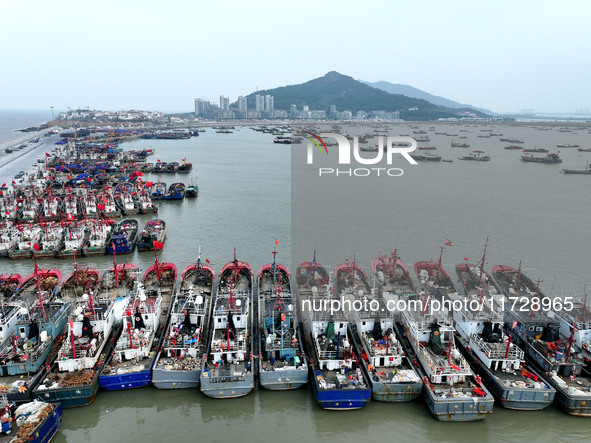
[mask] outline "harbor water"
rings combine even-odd
[[[120,145],[125,149],[153,148],[156,154],[147,161],[187,161],[194,164],[190,175],[145,175],[144,180],[173,182],[197,180],[200,196],[192,200],[158,202],[160,218],[167,222],[167,239],[157,259],[175,263],[179,271],[196,260],[199,248],[217,272],[233,257],[235,247],[238,260],[249,262],[255,272],[274,257],[271,253],[277,240],[278,260],[294,270],[298,263],[316,257],[329,270],[352,256],[370,274],[370,261],[379,253],[396,248],[407,264],[431,258],[437,260],[447,238],[451,244],[443,253],[443,266],[456,282],[454,267],[466,258],[473,264],[482,256],[483,243],[490,237],[486,269],[500,263],[516,267],[522,260],[524,272],[552,296],[582,295],[585,283],[589,287],[589,233],[591,177],[560,174],[561,168],[584,169],[590,153],[555,146],[574,142],[587,149],[591,144],[588,126],[561,133],[559,125],[546,126],[549,130],[541,131],[538,124],[492,125],[419,124],[432,138],[426,145],[438,146],[437,153],[453,163],[423,162],[415,166],[397,157],[392,166],[405,170],[401,177],[318,177],[318,167],[329,159],[315,154],[313,166],[305,161],[306,142],[292,145],[273,144],[273,136],[242,127],[229,134],[219,134],[209,128],[198,137],[185,140],[137,140]],[[441,423],[432,417],[422,399],[400,404],[373,402],[361,410],[337,413],[318,408],[310,386],[296,391],[271,392],[258,389],[244,398],[217,400],[205,397],[197,390],[160,390],[150,387],[130,391],[100,392],[90,406],[66,410],[54,442],[157,441],[252,441],[267,437],[290,441],[382,441],[395,437],[400,441],[560,441],[566,434],[573,442],[591,438],[590,421],[570,416],[555,406],[536,412],[509,411],[497,406],[487,419],[473,423]],[[545,147],[563,157],[563,164],[536,164],[520,162],[521,151],[504,150],[500,137],[479,138],[482,129],[492,129],[525,141],[524,147]],[[30,170],[35,160],[53,147],[47,139],[41,146],[0,168],[0,181],[9,183],[18,170]],[[0,260],[1,273],[17,272],[25,276],[33,271],[33,261]],[[129,261],[146,270],[154,261],[153,252],[135,253],[115,258],[118,263]],[[489,162],[460,161],[456,158],[476,149],[484,150],[493,159]],[[105,268],[113,264],[113,256],[82,258],[77,263]],[[450,148],[450,136],[434,135],[434,131],[461,134],[471,148]],[[58,266],[66,276],[73,268],[73,262],[53,260],[42,262],[42,267]],[[391,126],[391,134],[414,134],[408,123]],[[137,217],[143,226],[150,216],[143,215]],[[1,140],[11,140],[5,129]]]

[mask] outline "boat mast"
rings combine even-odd
[[[115,244],[116,243],[112,242],[113,253],[114,267],[115,278],[116,288],[118,288],[119,287],[118,274],[116,258],[116,251]]]

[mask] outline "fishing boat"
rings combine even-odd
[[[130,192],[126,191],[127,190],[123,190],[115,195],[115,200],[117,205],[121,211],[123,215],[134,215],[139,213],[139,208]]]
[[[124,254],[131,253],[135,247],[137,241],[138,221],[135,219],[125,219],[118,223],[113,231],[110,244],[107,245],[107,253],[110,254],[116,253],[117,254]]]
[[[0,274],[0,301],[4,302],[9,300],[13,297],[17,290],[22,284],[24,278],[19,274],[14,273],[12,274]]]
[[[95,191],[87,191],[80,199],[81,213],[83,218],[88,219],[97,219],[99,215],[99,211],[97,205]]]
[[[423,392],[423,383],[406,354],[399,339],[395,323],[397,312],[392,309],[388,309],[384,295],[392,295],[389,291],[381,291],[377,288],[370,288],[368,277],[363,269],[359,267],[354,258],[353,262],[346,261],[335,268],[337,279],[337,293],[339,297],[350,300],[364,308],[353,310],[354,323],[350,328],[350,335],[364,375],[372,391],[372,398],[379,401],[400,402],[416,399]],[[394,262],[385,259],[396,257],[394,252],[393,257],[379,256],[375,265],[376,271],[384,277],[384,271],[388,274],[396,274],[396,262],[401,263],[397,258]]]
[[[454,142],[453,138],[451,142],[451,147],[455,147],[466,148],[470,147],[470,145],[464,142]]]
[[[16,326],[16,334],[12,334],[8,343],[3,343],[0,355],[0,377],[17,376],[12,379],[2,378],[2,384],[12,384],[24,374],[37,373],[49,355],[54,339],[64,331],[71,305],[62,301],[49,301],[49,294],[39,290],[38,295],[38,300],[35,305],[21,311],[21,315]]]
[[[79,207],[79,203],[78,198],[70,192],[63,198],[63,211],[65,215],[67,220],[76,220],[80,218],[81,213]]]
[[[103,275],[98,286],[96,298],[113,300],[126,298],[129,292],[135,287],[136,283],[139,279],[139,270],[137,266],[131,263],[126,263],[116,264],[115,262],[114,266],[110,267]]]
[[[83,220],[78,222],[69,222],[63,223],[64,231],[64,240],[62,244],[62,248],[56,252],[56,257],[60,259],[68,258],[76,256],[77,257],[81,257],[84,246],[87,238],[88,232],[86,228],[86,224]]]
[[[83,256],[87,256],[104,255],[106,251],[107,245],[111,244],[111,237],[112,227],[110,223],[99,219],[97,222],[90,225],[88,234],[88,238],[82,249]]]
[[[138,207],[141,214],[149,214],[158,212],[158,208],[153,204],[152,199],[148,190],[148,189],[142,186],[137,192],[135,197],[136,197]]]
[[[183,164],[178,166],[178,168],[176,172],[181,173],[187,173],[191,172],[192,168],[193,167],[191,163],[187,163],[185,158],[183,159],[182,160]]]
[[[455,346],[454,340],[455,330],[448,316],[440,313],[439,318],[429,313],[428,305],[435,298],[441,301],[435,287],[430,287],[426,291],[430,295],[422,294],[422,306],[428,308],[420,311],[412,310],[405,310],[402,315],[406,334],[423,374],[424,387],[423,396],[433,416],[441,421],[471,421],[480,420],[492,413],[494,399],[482,383],[480,377],[474,375],[467,361]]]
[[[490,160],[490,156],[486,155],[481,155],[485,153],[484,152],[484,151],[476,150],[464,156],[457,158],[460,160],[481,161],[488,161]]]
[[[14,248],[16,244],[17,238],[19,237],[15,230],[11,222],[3,222],[3,226],[0,229],[0,256],[4,257],[8,257],[10,250]]]
[[[196,264],[188,266],[182,273],[179,288],[171,306],[161,345],[152,372],[152,382],[156,388],[165,389],[196,388],[199,384],[204,356],[207,350],[207,344],[206,340],[210,331],[213,289],[215,278],[215,272],[209,264],[202,263],[200,255]]]
[[[260,268],[257,275],[259,293],[258,304],[259,344],[260,354],[258,364],[259,379],[261,387],[271,390],[281,390],[296,389],[306,384],[308,379],[308,364],[301,340],[303,338],[297,316],[297,303],[291,291],[291,279],[289,271],[284,265],[276,263],[276,251],[272,251],[274,255],[273,263],[266,264]]]
[[[335,297],[327,271],[321,264],[317,263],[315,257],[312,261],[301,263],[296,270],[299,303],[301,303],[303,315],[307,318],[309,326],[309,340],[306,353],[310,359],[310,377],[316,400],[323,409],[338,410],[358,409],[367,405],[371,399],[371,389],[367,383],[353,351],[348,335],[348,313],[341,310],[333,312],[326,308]]]
[[[175,264],[171,263],[160,263],[156,260],[155,264],[150,266],[143,275],[142,282],[146,289],[159,289],[163,294],[171,294],[174,292],[177,276],[177,268]],[[163,302],[163,309],[165,312],[167,307]]]
[[[25,224],[23,225],[17,225],[13,231],[15,243],[12,249],[9,251],[8,256],[11,259],[24,259],[32,257],[33,245],[38,244],[41,233],[41,228],[35,224]]]
[[[232,398],[247,395],[254,387],[253,337],[252,322],[253,273],[250,266],[246,262],[238,261],[234,255],[234,260],[226,264],[220,272],[217,291],[214,301],[213,310],[213,323],[208,342],[207,350],[200,377],[200,391],[209,397],[216,398]]]
[[[540,148],[534,147],[536,148],[524,149],[523,148],[523,152],[536,153],[548,153],[549,151],[549,150],[544,148]]]
[[[59,220],[61,205],[61,198],[53,196],[51,192],[42,199],[40,215],[39,217],[41,221],[47,222],[48,221],[55,221]]]
[[[167,191],[167,186],[165,182],[158,181],[156,184],[155,182],[152,192],[151,196],[153,200],[162,200],[165,198]]]
[[[24,302],[29,306],[37,303],[39,291],[43,291],[49,295],[46,299],[52,299],[62,279],[62,272],[58,269],[39,269],[37,266],[35,260],[35,268],[34,272],[27,276],[23,281],[16,294],[16,298]]]
[[[144,229],[139,233],[138,238],[137,247],[138,251],[148,251],[162,248],[166,235],[166,223],[160,219],[154,219],[148,221]]]
[[[102,213],[103,218],[117,218],[122,216],[121,211],[117,206],[113,195],[111,187],[106,187],[97,197],[97,207]]]
[[[72,302],[82,297],[84,293],[94,292],[96,287],[99,282],[101,275],[99,269],[92,267],[78,267],[76,264],[74,271],[67,276],[59,289],[60,297]]]
[[[118,390],[149,386],[151,379],[151,372],[155,359],[156,353],[162,330],[162,325],[160,325],[162,295],[158,289],[145,290],[143,283],[137,282],[123,317],[123,329],[110,356],[108,357],[99,377],[100,386],[106,390]]]
[[[5,399],[0,399],[0,421],[2,424],[2,432],[7,435],[0,437],[0,441],[9,441],[15,443],[46,443],[50,442],[61,424],[63,412],[60,402],[56,404],[37,401],[23,403],[15,409],[11,408],[9,401]]]
[[[566,174],[591,174],[591,165],[587,164],[585,168],[585,169],[574,170],[572,169],[563,169],[562,172]]]
[[[4,197],[1,201],[2,208],[0,211],[0,220],[7,220],[14,221],[17,219],[19,211],[18,204],[15,198],[8,197]]]
[[[42,227],[41,233],[37,247],[33,246],[36,257],[40,259],[45,258],[52,258],[61,249],[64,236],[64,230],[60,223],[51,223]]]
[[[180,183],[174,183],[169,187],[167,192],[164,198],[166,200],[176,200],[183,199],[185,195],[185,186],[184,184],[179,182]]]
[[[562,163],[562,160],[557,154],[553,153],[548,154],[544,157],[536,157],[530,154],[526,153],[525,155],[521,156],[521,160],[525,162],[549,163]]]
[[[529,410],[540,410],[550,405],[556,393],[555,389],[545,383],[533,368],[525,362],[524,351],[503,331],[504,317],[503,302],[504,296],[494,285],[488,274],[483,271],[483,264],[485,260],[486,249],[482,261],[477,265],[463,263],[456,265],[456,271],[463,286],[468,309],[462,310],[454,310],[453,316],[458,334],[457,344],[467,358],[471,366],[482,378],[485,385],[500,405],[508,409]]]
[[[371,264],[374,275],[377,279],[379,290],[385,299],[390,299],[395,296],[399,298],[405,297],[408,294],[414,294],[415,290],[413,281],[407,266],[398,255],[397,250],[395,249],[390,252],[390,255],[379,253],[378,257],[373,260]]]
[[[560,320],[552,310],[539,309],[547,297],[540,291],[539,286],[526,276],[521,270],[521,266],[516,270],[510,266],[500,265],[492,268],[492,278],[503,292],[511,304],[511,309],[507,309],[506,324],[516,342],[525,349],[526,358],[538,371],[542,380],[556,390],[555,402],[572,415],[591,417],[591,376],[583,368],[585,364],[583,356],[579,354],[573,346],[574,340],[574,330],[570,331],[568,338],[560,338]],[[531,306],[537,304],[538,309]]]
[[[430,261],[420,261],[415,263],[414,266],[415,273],[421,282],[421,286],[426,287],[441,288],[445,296],[450,293],[456,293],[457,291],[451,279],[445,270],[441,266],[441,255],[438,262]]]
[[[73,318],[69,318],[67,337],[59,351],[56,361],[32,393],[34,398],[54,402],[61,402],[63,407],[67,408],[87,405],[93,401],[99,387],[99,373],[103,366],[105,357],[112,349],[116,335],[121,329],[114,327],[115,315],[114,300],[95,299],[92,293],[87,293],[75,303],[73,310]]]
[[[34,223],[39,221],[39,214],[38,210],[39,206],[39,201],[34,196],[30,196],[23,199],[19,199],[20,208],[20,212],[17,219],[19,223]]]
[[[185,193],[185,197],[190,198],[195,198],[198,196],[199,190],[198,186],[195,180],[193,178],[190,185],[186,187]]]

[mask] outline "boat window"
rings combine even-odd
[[[529,329],[529,331],[535,331],[535,326],[530,326]]]
[[[539,326],[537,328],[536,326],[536,330],[537,332],[541,332],[543,331],[543,327]]]
[[[222,321],[222,319],[218,317],[217,321],[218,319],[218,323],[221,323]]]
[[[4,327],[0,326],[0,332],[2,332],[3,328]]]
[[[236,321],[240,321],[240,316],[237,316],[236,319]]]
[[[21,334],[25,334],[26,332],[25,328],[24,327],[20,327],[19,329]]]

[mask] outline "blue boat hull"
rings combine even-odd
[[[47,416],[45,420],[42,422],[37,431],[29,442],[32,443],[49,443],[57,431],[61,423],[63,414],[62,405],[58,403],[55,407],[51,414]]]
[[[150,385],[151,379],[151,369],[147,369],[139,372],[119,375],[101,375],[99,378],[100,387],[109,391],[130,389],[144,387]]]
[[[319,389],[316,379],[312,376],[312,384],[316,400],[323,409],[334,410],[349,410],[362,408],[370,402],[371,398],[371,389],[340,390],[338,389]]]

